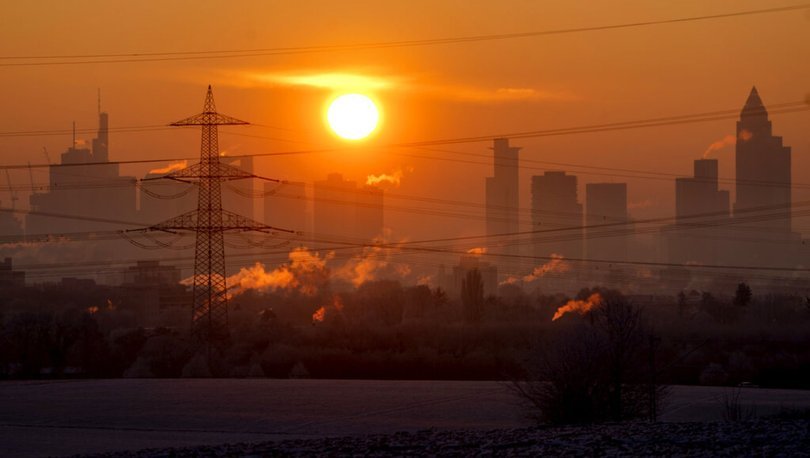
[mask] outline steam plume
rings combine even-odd
[[[312,316],[312,320],[313,324],[317,322],[323,322],[329,312],[328,311],[331,307],[332,312],[342,313],[343,308],[343,304],[339,296],[335,295],[331,305],[323,306],[318,309],[314,312]]]
[[[560,318],[565,314],[571,312],[576,312],[582,315],[592,310],[592,308],[601,304],[603,300],[599,293],[592,293],[586,301],[580,300],[570,300],[564,305],[558,308],[551,321],[555,321]]]
[[[399,169],[394,172],[390,174],[368,175],[366,183],[368,185],[376,185],[382,183],[386,183],[399,187],[403,173],[401,169]]]
[[[722,150],[728,146],[732,146],[736,144],[736,140],[735,136],[731,135],[726,135],[720,140],[713,142],[709,146],[703,154],[704,159],[708,158],[712,153]]]
[[[162,168],[158,168],[150,170],[148,174],[159,174],[157,175],[167,174],[187,167],[188,162],[185,160],[170,163],[168,166]]]
[[[321,257],[316,253],[311,252],[304,248],[296,248],[289,253],[289,263],[270,271],[266,270],[264,265],[258,262],[250,268],[243,268],[237,273],[227,278],[227,282],[233,296],[251,289],[262,291],[296,290],[306,295],[314,295],[320,285],[326,277],[326,262],[331,256]]]
[[[545,263],[533,269],[532,273],[520,278],[512,276],[501,282],[501,285],[508,284],[513,284],[521,280],[525,283],[530,283],[550,273],[561,273],[568,272],[571,268],[569,263],[564,261],[564,256],[552,252],[551,257],[552,259]]]
[[[364,248],[361,254],[350,259],[346,263],[335,270],[333,274],[335,278],[341,279],[349,282],[356,287],[366,282],[384,278],[401,278],[405,277],[411,273],[410,267],[404,264],[392,262],[388,260],[392,250],[374,246]]]
[[[318,322],[323,322],[325,318],[326,314],[326,308],[322,306],[317,311],[313,313],[312,318],[313,323]]]

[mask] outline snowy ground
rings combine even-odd
[[[810,456],[810,421],[766,421],[760,420],[740,423],[705,422],[648,424],[642,423],[556,428],[531,428],[487,431],[443,431],[431,430],[380,435],[270,442],[247,444],[227,444],[218,446],[177,449],[153,449],[102,455],[106,458],[169,456],[173,457],[294,456],[568,456],[679,456],[702,457],[733,456],[776,456],[793,457]]]
[[[401,440],[419,448],[421,443],[446,443],[450,449],[402,449],[404,454],[443,453],[466,443],[506,444],[525,441],[519,437],[534,437],[534,445],[553,446],[563,433],[542,429],[524,430],[532,426],[518,402],[503,384],[496,382],[310,380],[237,379],[219,380],[121,380],[104,380],[0,383],[0,456],[32,456],[101,453],[128,450],[177,448],[234,443],[259,443],[301,440],[301,454],[309,454],[331,444],[361,447],[359,453],[371,443]],[[662,420],[672,422],[705,422],[721,419],[721,399],[727,388],[674,387],[668,407],[663,411]],[[741,402],[756,409],[759,415],[777,412],[780,408],[810,408],[810,391],[743,389]],[[654,428],[692,428],[701,435],[720,434],[709,430],[723,425],[676,425],[660,426],[637,425],[633,428],[653,428],[651,433],[670,437]],[[578,442],[600,432],[577,429],[567,432]],[[807,423],[791,423],[785,430],[803,430],[805,437],[809,434]],[[636,446],[633,438],[615,446]],[[783,428],[762,422],[759,428]],[[605,439],[615,436],[608,428]],[[295,444],[285,452],[295,453]],[[629,431],[624,425],[615,431]],[[408,434],[390,437],[400,431]]]

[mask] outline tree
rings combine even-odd
[[[478,269],[472,269],[466,273],[465,278],[462,279],[461,297],[463,308],[464,320],[469,323],[475,323],[480,321],[482,314],[484,301],[483,284],[482,278]]]
[[[665,389],[654,382],[652,361],[654,337],[645,329],[642,310],[615,291],[605,291],[602,302],[574,327],[560,330],[560,336],[526,366],[526,379],[513,382],[511,386],[524,399],[539,411],[539,419],[551,423],[590,423],[604,421],[617,421],[651,416],[665,395]]]
[[[750,302],[752,298],[752,289],[744,282],[739,283],[735,293],[734,302],[735,306],[743,307],[747,306]]]

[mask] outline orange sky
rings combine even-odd
[[[489,166],[419,158],[413,156],[460,157],[448,152],[384,148],[384,144],[576,126],[742,107],[751,86],[756,83],[766,105],[805,99],[810,93],[810,14],[807,10],[640,28],[447,45],[240,58],[139,63],[10,67],[0,67],[0,132],[65,129],[75,120],[80,128],[95,128],[96,92],[99,87],[113,127],[165,124],[200,111],[206,84],[213,84],[219,110],[226,114],[265,126],[223,128],[219,146],[233,155],[343,146],[323,124],[323,104],[337,92],[350,89],[369,93],[380,101],[385,123],[363,150],[260,160],[261,174],[292,180],[322,179],[328,172],[339,171],[358,181],[369,175],[405,170],[398,193],[483,202],[484,177],[492,173]],[[767,8],[793,3],[754,1],[499,1],[300,1],[290,2],[248,1],[218,2],[197,0],[164,2],[54,1],[8,3],[0,17],[0,56],[196,51],[334,45],[508,33],[603,25]],[[733,119],[707,123],[515,141],[525,159],[686,174],[709,145],[735,131]],[[111,134],[111,158],[117,160],[195,156],[199,148],[197,131],[158,131]],[[674,181],[601,176],[593,169],[574,172],[580,177],[580,200],[584,200],[585,182],[628,181],[633,217],[673,214]],[[793,182],[810,183],[804,172],[810,169],[810,112],[773,116],[774,132],[793,148]],[[70,135],[0,138],[0,164],[44,163],[43,145],[55,161],[70,143]],[[483,223],[451,219],[427,226],[410,224],[413,215],[389,212],[386,221],[401,234],[417,238],[437,235],[437,224],[448,234],[484,233]],[[529,207],[529,176],[542,173],[543,165],[521,171],[521,206]],[[732,146],[717,153],[724,177],[733,178]],[[474,143],[440,147],[446,150],[487,154],[489,143]],[[28,185],[27,171],[12,174],[13,181]],[[810,199],[810,190],[794,190],[795,201]],[[141,176],[149,167],[125,167],[124,172]],[[810,224],[798,219],[795,229],[810,233]],[[35,180],[45,182],[45,170],[36,172]]]

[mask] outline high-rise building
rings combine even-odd
[[[337,238],[341,240],[354,239],[354,225],[356,216],[355,203],[356,182],[344,179],[341,173],[333,173],[328,175],[326,180],[315,182],[313,188],[313,237],[318,240]]]
[[[532,177],[532,232],[533,252],[535,256],[547,257],[553,254],[561,255],[565,258],[582,258],[583,218],[583,212],[582,205],[578,201],[576,176],[568,175],[563,171],[547,171],[544,175]]]
[[[731,262],[743,264],[779,266],[789,266],[801,261],[797,255],[801,237],[792,231],[791,206],[791,148],[783,145],[782,138],[774,135],[767,111],[755,86],[751,91],[743,108],[736,126],[736,199],[733,210],[734,221],[732,238],[735,242]]]
[[[355,228],[356,236],[363,240],[382,240],[384,237],[384,215],[383,211],[384,205],[384,193],[381,188],[371,185],[363,185],[356,192],[356,205]]]
[[[694,177],[676,179],[676,223],[690,223],[701,219],[712,218],[716,219],[729,216],[729,191],[719,190],[718,177],[718,159],[700,159],[694,161]]]
[[[783,145],[781,137],[772,134],[772,124],[756,88],[753,87],[741,112],[736,128],[737,137],[736,148],[736,201],[734,207],[734,217],[742,217],[756,207],[772,207],[768,210],[789,209],[791,204],[791,148]],[[785,233],[791,232],[791,217],[787,217],[758,222],[756,226]]]
[[[265,183],[264,210],[264,223],[272,226],[299,232],[308,232],[307,215],[306,185],[302,182],[287,182],[280,186],[274,183]]]
[[[165,168],[151,170],[140,183],[140,197],[139,220],[145,224],[150,225],[158,223],[195,209],[197,205],[197,187],[192,184],[161,178],[171,172],[171,168]]]
[[[222,203],[223,209],[239,214],[253,220],[255,215],[254,206],[262,195],[262,187],[258,186],[258,181],[255,177],[229,181],[223,184],[222,189]],[[253,157],[234,156],[221,156],[219,162],[236,167],[245,172],[252,174],[254,173],[254,161]]]
[[[588,183],[586,187],[586,255],[587,259],[604,260],[625,260],[628,246],[628,241],[631,237],[627,207],[627,183]],[[618,235],[608,237],[599,235],[618,232]],[[610,225],[603,227],[598,227],[601,225]]]
[[[383,198],[384,194],[382,190],[373,186],[367,185],[358,189],[357,182],[345,180],[341,174],[334,173],[328,175],[327,180],[315,182],[313,190],[313,235],[316,240],[332,240],[359,243],[368,243],[383,234]]]
[[[519,232],[519,162],[518,155],[520,148],[510,146],[508,138],[496,138],[493,142],[494,164],[494,175],[485,179],[486,195],[486,233],[488,237],[487,249],[490,253],[514,255],[518,254],[520,248],[514,244],[501,245],[510,241],[510,237],[494,237],[500,234],[507,234]],[[498,261],[507,273],[513,273],[514,263],[506,259]]]
[[[669,258],[671,262],[686,263],[717,264],[726,260],[728,249],[725,238],[730,214],[729,191],[719,189],[718,174],[718,159],[700,159],[694,161],[694,177],[677,178],[675,183],[676,195],[676,225],[666,227]]]
[[[45,234],[54,234],[115,229],[123,229],[122,225],[117,223],[106,223],[98,219],[134,221],[136,210],[136,181],[134,177],[120,176],[118,163],[109,163],[109,146],[108,117],[107,113],[99,112],[99,129],[96,137],[92,142],[93,150],[86,148],[75,141],[61,156],[60,164],[49,166],[49,191],[32,193],[30,197],[31,212],[26,219],[26,233],[30,235]],[[36,213],[38,212],[67,215],[68,218],[53,217]]]

